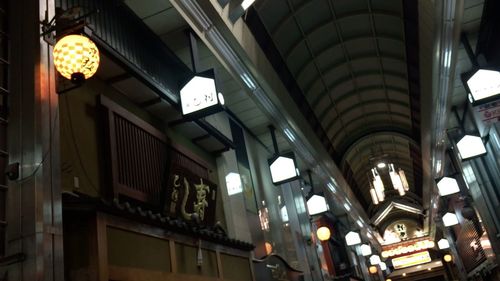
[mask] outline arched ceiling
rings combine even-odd
[[[422,170],[420,140],[420,101],[418,63],[417,1],[399,0],[259,0],[249,12],[247,23],[285,83],[292,84],[300,90],[301,100],[307,103],[299,105],[307,117],[312,111],[315,118],[308,118],[313,128],[342,171],[362,205],[371,213],[376,207],[371,205],[367,172],[379,161],[391,163],[405,171],[410,185],[410,194],[422,199]],[[295,87],[287,85],[290,89]]]

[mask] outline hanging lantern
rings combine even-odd
[[[453,213],[447,212],[442,218],[443,223],[445,227],[447,227],[459,224],[458,218],[457,217],[455,213]]]
[[[265,242],[265,246],[266,254],[269,255],[272,253],[273,249],[272,244],[268,242]]]
[[[372,201],[374,205],[378,205],[379,203],[379,202],[376,192],[374,188],[370,188],[370,193]]]
[[[403,188],[403,184],[400,177],[398,173],[396,173],[394,166],[394,164],[390,163],[389,166],[389,173],[390,179],[395,190],[398,190]]]
[[[54,65],[59,73],[64,77],[71,80],[74,83],[81,83],[95,74],[98,68],[100,60],[98,47],[89,38],[79,35],[67,35],[58,41],[55,46],[53,52]]]
[[[404,170],[400,169],[399,168],[398,173],[400,178],[403,185],[403,187],[405,191],[409,191],[409,185],[407,179],[405,175]]]
[[[376,168],[372,168],[371,172],[373,177],[372,184],[373,187],[377,196],[379,202],[381,202],[385,200],[385,196],[384,191],[385,190],[383,182]]]
[[[326,241],[330,239],[331,233],[328,227],[323,226],[323,227],[318,228],[316,233],[319,240],[322,241]]]
[[[369,268],[369,272],[372,274],[376,274],[378,271],[377,267],[375,266],[370,266]]]
[[[452,261],[452,256],[450,254],[446,254],[445,256],[444,254],[444,261],[448,263]]]

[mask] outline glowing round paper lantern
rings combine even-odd
[[[272,253],[273,249],[272,244],[268,242],[265,242],[265,246],[266,254],[269,255]]]
[[[323,226],[323,227],[318,228],[316,233],[319,240],[322,241],[326,241],[330,239],[331,233],[328,227]]]
[[[376,274],[378,271],[377,267],[375,266],[370,266],[369,268],[369,272],[372,274]]]
[[[58,72],[64,77],[75,83],[80,83],[94,75],[98,68],[100,60],[98,47],[89,38],[79,35],[67,35],[59,40],[56,44],[53,50],[53,54],[54,64]]]
[[[452,256],[450,254],[446,254],[445,256],[444,254],[444,261],[449,263],[450,262],[452,261]]]

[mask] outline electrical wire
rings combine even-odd
[[[25,177],[15,181],[15,183],[22,184],[26,183],[27,182],[34,177],[47,158],[51,150],[52,146],[52,142],[49,142],[49,147],[44,153],[41,161],[28,176]],[[54,118],[52,122],[51,132],[55,131],[56,122],[59,118],[59,103],[56,108],[56,112]]]
[[[73,145],[77,156],[80,167],[83,172],[83,173],[91,188],[98,194],[100,194],[99,190],[98,189],[91,179],[88,172],[83,163],[83,162],[80,151],[77,144],[75,135],[74,132],[71,111],[69,107],[68,98],[67,96],[64,96],[65,105],[66,105],[69,124],[70,129],[70,133],[72,140]]]

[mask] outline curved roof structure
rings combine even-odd
[[[368,172],[379,162],[391,163],[405,171],[410,187],[410,193],[421,201],[422,193],[422,166],[420,141],[420,95],[418,54],[417,13],[418,9],[416,1],[390,0],[358,0],[352,1],[304,0],[257,1],[249,13],[247,23],[266,53],[270,61],[281,61],[282,65],[274,63],[276,69],[283,81],[296,85],[307,104],[300,106],[306,116],[308,110],[314,112],[314,118],[309,118],[310,123],[338,166],[359,200],[369,214],[375,212],[379,206],[371,206]],[[388,176],[381,175],[387,189],[392,189]],[[399,195],[389,192],[389,197]]]

